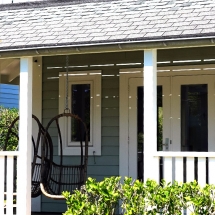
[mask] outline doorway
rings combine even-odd
[[[177,76],[157,77],[157,151],[203,151],[207,152],[213,144],[213,135],[209,125],[214,125],[214,119],[212,120],[210,116],[214,115],[214,77],[209,75],[182,76]],[[128,170],[129,176],[143,180],[144,145],[143,143],[144,139],[143,110],[143,94],[144,90],[142,77],[130,77],[128,83],[128,116],[128,141]]]

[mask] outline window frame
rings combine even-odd
[[[71,102],[72,98],[71,91],[71,86],[77,84],[90,84],[90,97],[91,95],[90,102],[90,139],[89,144],[88,155],[101,155],[101,70],[95,70],[91,71],[79,71],[69,72],[68,83],[68,106],[71,111]],[[67,123],[65,119],[64,121],[58,121],[62,131],[63,154],[67,156],[72,155],[80,155],[81,151],[79,146],[77,146],[76,142],[67,140],[71,139],[71,132],[67,132],[65,128]],[[66,84],[66,72],[60,72],[59,75],[59,113],[63,113],[65,108]],[[60,153],[60,147],[58,147],[58,153]],[[68,126],[71,126],[71,122],[69,122]],[[70,131],[72,129],[67,129]],[[58,142],[59,144],[59,139]]]

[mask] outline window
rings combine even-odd
[[[90,97],[91,99],[91,84],[89,83],[80,83],[78,84],[72,84],[71,87],[71,108],[72,112],[79,116],[85,123],[87,127],[88,130],[90,131],[90,122],[93,121],[89,119],[92,118],[90,111],[92,109],[91,106]],[[79,134],[82,133],[78,127],[77,121],[73,120],[72,121],[72,126],[71,124],[72,130],[71,128],[72,133],[71,136],[71,141],[80,141],[80,139],[84,140],[84,134]],[[88,139],[90,143],[90,132],[89,134]]]
[[[69,72],[68,95],[69,99],[68,102],[68,106],[71,112],[79,116],[86,124],[89,131],[89,155],[101,155],[101,71],[84,71],[79,72]],[[80,134],[74,121],[69,122],[65,120],[66,121],[59,121],[60,125],[62,129],[62,136],[64,145],[63,150],[64,155],[80,155],[80,146],[78,148],[80,137],[85,134]],[[66,88],[66,72],[59,74],[59,113],[63,112],[65,108]]]

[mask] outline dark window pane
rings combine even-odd
[[[206,84],[199,85],[182,85],[181,88],[181,151],[208,151],[208,89]]]
[[[72,85],[72,109],[72,113],[79,116],[86,124],[88,129],[88,139],[90,142],[90,84],[76,84]],[[72,131],[71,140],[74,141],[80,141],[80,139],[84,140],[84,128],[79,126],[76,122],[77,121],[72,120]]]
[[[163,104],[162,100],[163,102],[162,91],[162,86],[157,86],[157,149],[158,151],[162,151],[163,149]]]

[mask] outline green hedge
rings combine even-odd
[[[16,108],[6,108],[2,106],[0,106],[0,150],[2,150],[4,148],[6,136],[8,131],[8,129],[12,122],[17,116],[18,118],[18,109]],[[18,143],[18,139],[13,135],[12,135],[9,140],[8,143],[6,150],[9,151],[13,151],[17,149]],[[18,122],[17,122],[14,127],[13,130],[14,133],[18,134]]]
[[[158,214],[167,215],[177,215],[182,214],[183,208],[191,211],[193,215],[199,215],[203,214],[210,215],[215,214],[215,187],[212,185],[207,185],[201,188],[196,181],[188,183],[167,183],[163,181],[159,184],[152,180],[148,180],[144,183],[137,180],[133,180],[130,178],[125,178],[123,184],[120,177],[112,177],[110,178],[106,178],[102,181],[97,183],[95,179],[88,178],[86,185],[81,188],[81,190],[75,190],[73,194],[67,192],[63,192],[68,208],[64,215],[112,215],[116,213],[116,208],[119,201],[122,209],[122,214],[127,215],[137,215],[141,214],[154,215]]]

